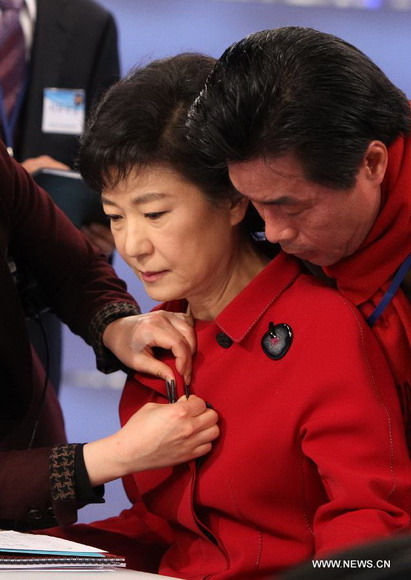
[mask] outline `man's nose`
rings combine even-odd
[[[267,214],[263,216],[265,223],[265,235],[267,240],[273,243],[280,243],[289,241],[293,240],[297,237],[298,233],[297,229],[286,222],[282,220]]]

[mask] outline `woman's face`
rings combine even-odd
[[[184,298],[200,301],[208,300],[224,291],[229,270],[228,265],[235,252],[236,241],[235,226],[243,217],[245,210],[244,202],[234,205],[226,199],[218,206],[207,200],[198,187],[187,181],[176,172],[166,166],[154,165],[138,170],[113,188],[104,190],[102,200],[105,213],[109,216],[117,249],[122,257],[142,281],[149,296],[155,300],[162,301]]]

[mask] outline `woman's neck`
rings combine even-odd
[[[239,243],[232,254],[222,266],[222,272],[211,288],[208,288],[206,295],[188,297],[189,310],[195,319],[204,320],[214,320],[218,315],[249,283],[269,263],[270,258],[258,251],[253,243],[247,240]]]

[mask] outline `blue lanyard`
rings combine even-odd
[[[407,273],[411,266],[411,254],[410,253],[406,259],[403,262],[397,271],[387,291],[371,315],[367,318],[367,322],[370,327],[374,325],[376,321],[391,301],[396,292],[403,281]]]
[[[27,72],[23,84],[20,90],[15,104],[10,116],[8,117],[4,106],[3,91],[0,83],[0,119],[4,142],[10,155],[13,156],[14,137],[14,133],[19,114],[22,106],[28,82],[28,70]]]

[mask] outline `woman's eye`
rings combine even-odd
[[[145,217],[150,220],[156,220],[158,219],[167,212],[163,211],[159,211],[161,212],[148,212],[144,214],[144,218]]]
[[[106,214],[106,216],[110,221],[111,222],[117,222],[121,220],[121,216],[120,215],[112,214]]]

